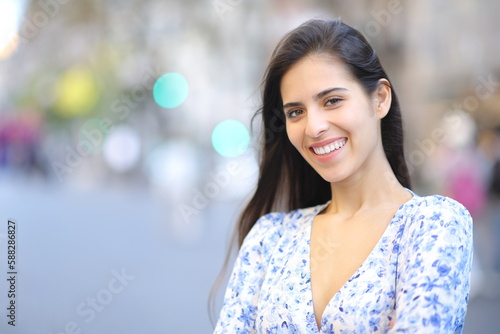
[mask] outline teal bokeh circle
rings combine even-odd
[[[217,153],[225,157],[236,157],[242,155],[248,148],[250,141],[250,137],[249,132],[245,126],[241,122],[234,120],[225,120],[218,124],[214,129],[212,133],[212,145]]]
[[[174,108],[179,106],[184,102],[188,95],[189,87],[187,81],[181,73],[170,72],[163,75],[155,82],[153,89],[153,97],[156,103],[160,106],[164,108]]]

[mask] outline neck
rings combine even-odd
[[[384,156],[367,163],[363,166],[353,175],[347,179],[339,182],[331,183],[332,199],[326,213],[336,213],[350,217],[366,209],[393,207],[399,207],[413,196],[398,182],[384,154]]]

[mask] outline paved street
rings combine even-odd
[[[55,187],[39,184],[13,182],[2,179],[0,183],[0,242],[5,246],[7,239],[7,219],[14,219],[17,224],[17,322],[15,328],[6,324],[6,302],[7,283],[5,279],[0,280],[0,334],[42,334],[71,332],[71,328],[81,329],[81,333],[101,334],[174,333],[210,333],[211,329],[206,306],[208,292],[223,260],[229,227],[236,217],[236,203],[213,200],[197,219],[188,222],[171,218],[176,209],[148,190],[112,189],[74,189],[64,186]],[[498,334],[497,320],[500,315],[500,300],[477,297],[470,302],[465,331],[466,334]],[[2,271],[6,273],[5,254],[2,250],[0,260]]]

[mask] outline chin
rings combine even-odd
[[[342,181],[346,179],[345,178],[333,177],[324,177],[322,176],[323,179],[328,182],[332,184],[333,183],[337,183]]]
[[[330,183],[335,183],[340,182],[346,179],[347,175],[344,173],[340,173],[332,171],[324,170],[325,169],[320,170],[316,168],[314,168],[319,175],[326,181]]]

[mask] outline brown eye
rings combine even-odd
[[[303,110],[299,109],[293,109],[295,110],[291,110],[286,113],[287,118],[292,119],[290,118],[294,118],[298,116],[303,113]]]
[[[342,101],[342,99],[337,97],[329,99],[328,99],[325,104],[326,105],[333,105],[337,104]]]

